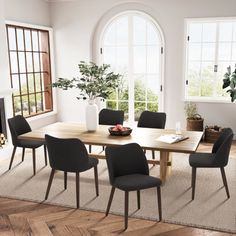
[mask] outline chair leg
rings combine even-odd
[[[196,167],[192,167],[192,185],[191,183],[192,191],[192,199],[193,201],[195,196],[195,192],[196,178],[196,171],[197,171]]]
[[[64,171],[64,189],[67,189],[67,173],[68,172]]]
[[[158,205],[159,217],[159,221],[162,221],[162,210],[161,195],[161,189],[159,185],[157,188]]]
[[[14,146],[11,158],[9,166],[9,171],[11,169],[13,161],[15,155],[16,149],[18,147]]]
[[[94,169],[94,174],[95,182],[96,196],[99,196],[99,192],[98,181],[98,173],[97,166],[95,166]]]
[[[139,210],[140,208],[140,190],[137,190],[137,206]]]
[[[52,169],[51,172],[48,184],[45,197],[45,200],[49,199],[48,198],[49,193],[53,179],[55,173],[55,169]]]
[[[154,161],[155,157],[155,152],[156,151],[152,150],[152,158]]]
[[[45,162],[45,166],[47,166],[47,148],[45,144],[44,147],[44,152]]]
[[[22,151],[22,163],[24,160],[25,152],[25,148],[23,148]]]
[[[92,151],[92,145],[89,145],[89,153],[93,152]]]
[[[112,187],[109,199],[106,211],[106,217],[109,213],[109,212],[113,198],[115,190],[115,187],[112,186]]]
[[[222,177],[226,192],[228,198],[230,198],[230,196],[228,186],[226,177],[224,167],[222,167],[220,168]]]
[[[35,176],[36,172],[36,161],[35,152],[35,148],[32,149],[33,157],[33,173]]]
[[[125,231],[128,227],[128,215],[129,201],[129,192],[127,191],[125,191],[125,210],[124,208],[125,213],[124,214],[125,220],[124,224],[125,222],[124,226],[125,224]]]
[[[76,205],[78,209],[80,206],[80,173],[78,172],[76,172]]]
[[[102,151],[105,151],[105,146],[102,146]]]

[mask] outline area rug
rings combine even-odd
[[[232,233],[236,233],[236,159],[230,159],[226,171],[227,178],[231,197],[227,200],[219,169],[198,169],[197,176],[195,201],[191,201],[191,169],[188,163],[188,155],[173,153],[173,166],[171,174],[166,183],[162,188],[162,202],[163,222],[172,223]],[[18,153],[14,161],[12,171],[7,171],[9,160],[2,161],[0,169],[0,196],[33,201],[38,202],[43,202],[50,172],[50,166],[44,167],[43,150],[39,149],[37,152],[37,175],[33,176],[31,152],[27,151],[24,163],[20,163],[20,153]],[[105,212],[111,188],[109,183],[107,170],[105,160],[100,160],[98,168],[99,172],[99,189],[100,193],[99,197],[95,197],[95,190],[93,170],[81,173],[81,196],[80,203],[82,209],[103,212]],[[75,178],[74,174],[68,174],[68,188],[64,192],[63,172],[59,172],[55,175],[47,203],[71,207],[76,207],[75,192]],[[132,192],[130,196],[129,216],[134,217],[154,220],[158,220],[158,213],[156,189],[150,189],[141,191],[141,209],[137,210],[136,192]],[[111,208],[111,213],[123,215],[124,203],[124,192],[116,190]],[[159,176],[159,166],[150,167],[150,174],[154,176]]]

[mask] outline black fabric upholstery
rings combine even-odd
[[[120,110],[103,109],[102,109],[99,114],[99,124],[106,125],[112,125],[123,124],[124,118],[124,111]]]
[[[45,135],[46,144],[48,149],[49,159],[50,165],[52,169],[61,170],[61,171],[70,172],[82,172],[87,170],[97,165],[98,164],[98,160],[94,158],[90,158],[88,155],[87,150],[84,144],[78,139],[62,139],[50,136],[51,135]]]
[[[131,143],[133,144],[128,144],[120,146],[111,146],[107,147],[105,151],[106,153],[106,158],[109,174],[110,182],[112,186],[115,182],[115,178],[128,175],[131,177],[131,175],[139,174],[148,176],[149,174],[149,170],[147,162],[146,157],[141,147],[137,144],[135,143]]]
[[[154,128],[158,128],[163,129],[165,128],[166,118],[166,113],[162,112],[155,112],[147,111],[143,111],[140,116],[137,126],[139,127]]]
[[[195,167],[207,167],[205,168],[214,167],[223,167],[227,165],[228,163],[229,154],[232,142],[233,137],[233,133],[232,129],[228,128],[226,128],[214,144],[212,149],[212,153],[199,153],[191,154],[189,158],[189,162],[190,166]]]
[[[113,185],[115,187],[120,189],[124,191],[129,191],[140,190],[149,188],[156,187],[161,185],[161,180],[157,178],[148,175],[138,174],[132,174],[130,175],[121,176],[116,178],[115,179]]]
[[[31,131],[31,127],[30,126],[24,117],[20,115],[18,115],[16,116],[8,119],[9,128],[11,133],[12,140],[13,146],[27,148],[36,148],[43,145],[45,143],[42,141],[23,140],[18,139],[18,136],[26,133]]]

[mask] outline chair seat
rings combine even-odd
[[[195,154],[190,154],[189,159],[189,163],[191,167],[200,167],[205,168],[203,167],[210,168],[218,167],[218,166],[214,164],[215,160],[215,153],[193,153]]]
[[[136,174],[131,174],[133,175],[128,175],[117,177],[115,178],[113,186],[118,188],[124,191],[131,191],[145,189],[160,186],[161,184],[161,180],[157,178],[148,175]]]
[[[45,142],[43,141],[38,141],[28,140],[24,140],[18,139],[17,142],[17,147],[30,148],[37,148],[45,144]]]

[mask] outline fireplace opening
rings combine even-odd
[[[6,124],[5,109],[4,102],[4,98],[0,98],[0,134],[3,134],[6,139],[7,137],[7,133]]]

